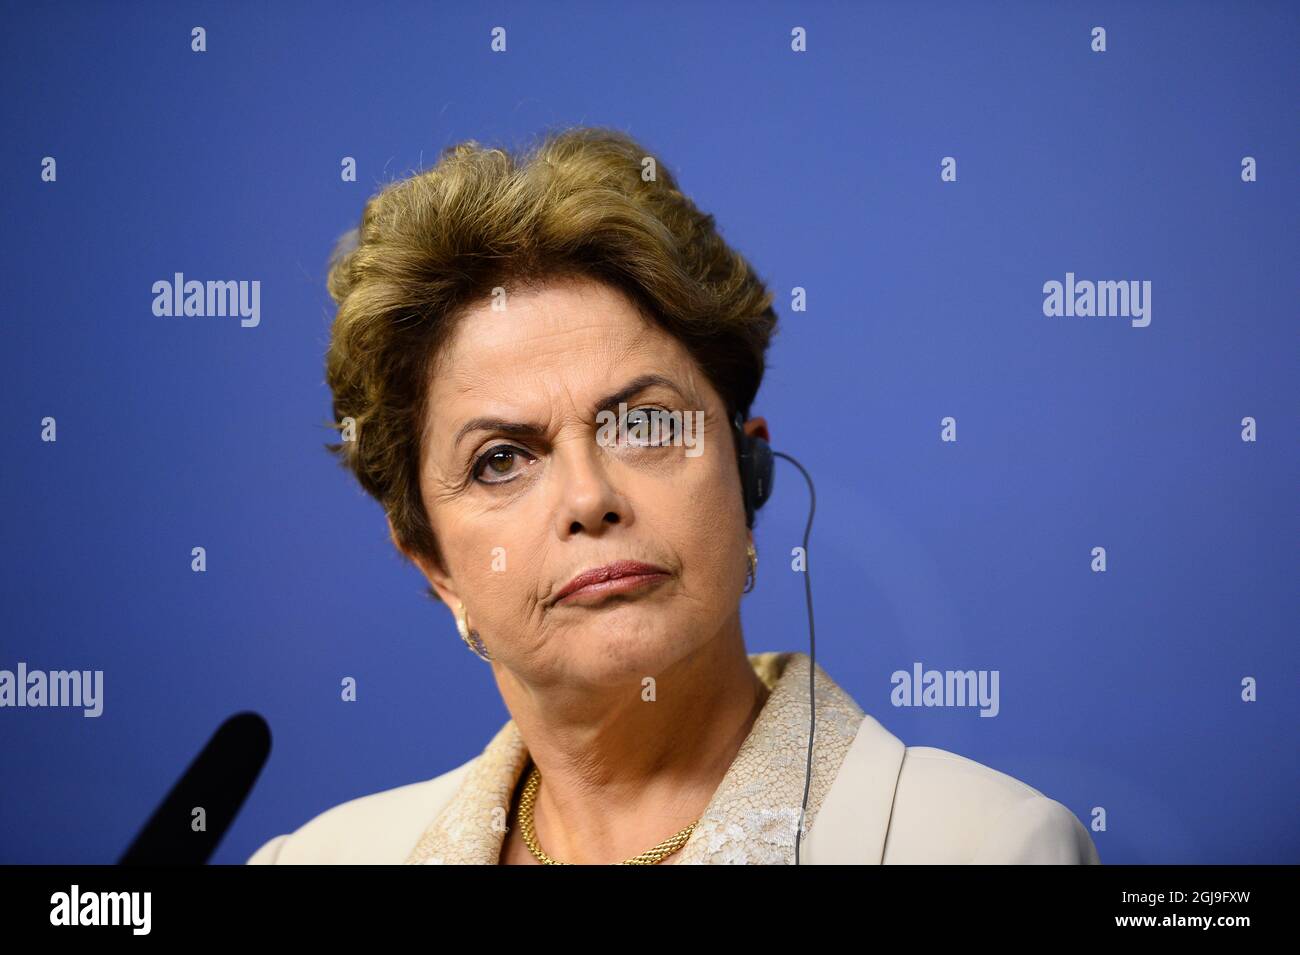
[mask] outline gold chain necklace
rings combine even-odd
[[[533,815],[533,809],[541,778],[539,770],[533,765],[519,802],[519,818],[522,838],[531,852],[544,865],[570,865],[551,858],[543,851],[536,837]],[[656,864],[682,847],[688,840],[698,824],[698,819],[673,836],[650,849],[618,864],[629,865],[643,865]]]

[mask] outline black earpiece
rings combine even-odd
[[[744,415],[738,411],[731,422],[737,451],[746,516],[747,527],[753,528],[754,513],[771,497],[774,472],[773,452],[767,441],[760,437],[747,435],[744,431]]]

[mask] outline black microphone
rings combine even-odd
[[[173,787],[120,859],[118,865],[201,865],[207,862],[231,824],[257,779],[270,751],[271,737],[269,727],[263,717],[254,712],[242,712],[231,717],[223,723]],[[195,820],[203,817],[204,825],[196,829]]]

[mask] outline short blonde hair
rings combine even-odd
[[[349,417],[354,423],[354,439],[325,445],[386,510],[402,549],[444,567],[419,488],[420,440],[430,373],[459,316],[499,287],[537,286],[553,278],[584,276],[620,289],[644,314],[682,342],[726,404],[727,415],[748,414],[765,370],[765,353],[777,322],[770,292],[745,259],[721,239],[712,216],[698,210],[660,160],[626,134],[605,128],[582,127],[547,133],[535,147],[520,156],[470,140],[446,148],[435,166],[384,187],[367,201],[359,227],[343,236],[329,259],[328,290],[338,306],[326,359],[326,378],[333,395],[334,427],[341,430]]]

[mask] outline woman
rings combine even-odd
[[[742,434],[767,440],[765,420],[749,417],[776,322],[771,293],[649,152],[621,133],[580,128],[549,137],[522,159],[468,142],[447,150],[437,166],[382,190],[367,203],[358,235],[335,252],[328,287],[339,306],[326,366],[342,441],[331,447],[387,512],[391,538],[454,614],[463,639],[490,667],[511,717],[477,758],[434,778],[349,801],[262,845],[249,862],[481,863],[792,863],[804,796],[809,716],[809,656],[798,652],[746,654],[739,602],[756,578],[757,554],[737,467]],[[962,757],[927,747],[905,747],[817,667],[817,732],[798,862],[1097,862],[1085,827],[1065,807],[1017,780]]]

